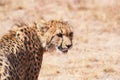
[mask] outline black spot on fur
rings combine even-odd
[[[2,63],[0,63],[0,66],[2,66]]]
[[[17,36],[20,36],[20,34],[17,34]]]

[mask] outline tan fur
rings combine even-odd
[[[51,21],[39,23],[37,23],[34,25],[30,26],[24,25],[20,27],[15,27],[0,39],[0,80],[38,80],[38,77],[42,62],[43,54],[44,50],[47,49],[51,49],[51,46],[55,48],[56,46],[61,52],[66,53],[68,50],[72,45],[72,37],[73,33],[71,27],[67,22],[56,20],[51,20]]]

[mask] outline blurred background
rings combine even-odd
[[[66,20],[73,26],[74,32],[73,48],[67,53],[69,54],[58,54],[57,52],[47,53],[44,54],[43,63],[39,78],[39,80],[120,80],[120,0],[0,0],[0,36],[1,36],[5,33],[16,23],[18,23],[22,21],[25,22],[32,22],[38,19],[42,19],[43,18],[46,20],[57,19],[57,20],[61,19]]]

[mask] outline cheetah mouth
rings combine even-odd
[[[67,53],[69,51],[67,50],[62,50],[63,53]]]
[[[67,53],[68,51],[68,49],[67,48],[57,47],[58,50],[63,53]]]

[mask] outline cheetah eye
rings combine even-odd
[[[69,36],[72,37],[73,37],[73,32],[70,32]]]
[[[57,34],[58,37],[62,37],[63,35],[60,33]]]

